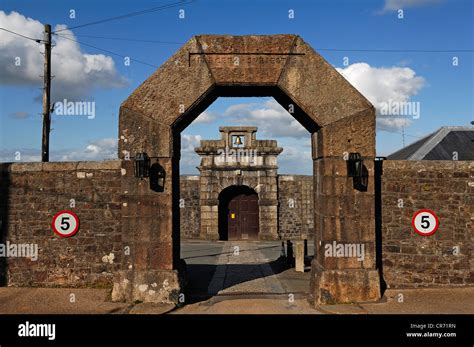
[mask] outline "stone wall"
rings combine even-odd
[[[121,269],[124,240],[123,233],[130,228],[123,220],[124,194],[131,195],[130,184],[124,184],[121,161],[100,162],[0,164],[0,242],[37,244],[40,250],[36,262],[26,258],[0,258],[0,283],[15,286],[63,286],[68,287],[111,286],[114,272]],[[390,288],[473,285],[474,275],[473,244],[474,238],[474,163],[459,161],[384,161],[381,188],[381,242],[384,278]],[[278,179],[279,229],[284,238],[299,238],[302,233],[311,238],[313,227],[313,191],[312,176],[280,175]],[[199,181],[197,176],[182,176],[180,184],[182,201],[181,216],[181,231],[183,237],[198,237],[200,212],[199,201]],[[74,237],[63,239],[52,233],[51,224],[54,213],[69,208],[79,216],[81,227]],[[430,209],[436,212],[440,220],[439,230],[432,237],[422,237],[413,232],[410,224],[413,213],[420,209]],[[144,208],[127,212],[143,221],[144,219],[136,214]],[[74,199],[75,206],[71,208],[71,199]]]
[[[3,285],[18,286],[63,286],[68,287],[111,286],[113,281],[113,272],[118,269],[123,251],[121,229],[121,178],[120,161],[100,162],[36,163],[0,163],[0,198],[1,244],[38,244],[38,257],[36,261],[18,257],[0,258],[0,274]],[[80,220],[80,228],[75,236],[68,238],[61,238],[54,234],[51,225],[53,216],[59,211],[65,209],[71,210],[77,214]]]
[[[180,177],[180,230],[182,238],[199,238],[200,232],[200,207],[199,203],[200,195],[199,176],[183,176]]]
[[[278,195],[279,205],[278,218],[279,232],[283,239],[297,239],[301,237],[312,238],[314,230],[314,220],[313,177],[300,175],[280,175],[278,178]]]
[[[474,161],[397,161],[385,160],[383,164],[382,187],[382,240],[383,274],[388,286],[392,288],[450,286],[474,284],[474,261],[473,257],[474,225]],[[434,235],[425,237],[417,235],[412,229],[411,220],[414,212],[421,209],[430,209],[436,213],[440,221],[439,229]]]

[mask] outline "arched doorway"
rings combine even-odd
[[[257,35],[241,36],[219,35],[200,35],[192,38],[140,86],[121,104],[119,120],[119,157],[122,161],[122,186],[125,192],[122,197],[121,222],[123,240],[131,250],[131,257],[125,257],[115,278],[113,296],[114,300],[154,302],[175,301],[180,288],[179,272],[182,267],[180,256],[180,206],[179,169],[181,132],[218,97],[271,96],[311,133],[313,169],[314,213],[315,229],[314,242],[316,257],[312,264],[311,289],[310,300],[317,304],[372,301],[380,299],[380,277],[375,261],[374,183],[375,135],[375,108],[330,64],[297,35]],[[153,164],[158,163],[163,167],[166,178],[162,192],[151,191],[148,181],[134,177],[134,157],[143,152],[147,153]],[[366,250],[363,262],[325,255],[325,247],[337,244],[360,244]],[[368,189],[361,190],[354,186],[351,174],[347,168],[348,153],[358,153],[367,169]],[[166,281],[169,285],[167,291],[139,291],[142,287]],[[216,205],[215,199],[206,199],[210,210]],[[258,202],[262,208],[268,204],[265,198]],[[217,228],[216,222],[208,228]]]
[[[259,231],[259,219],[258,194],[252,189],[246,186],[232,186],[223,190],[219,195],[219,239],[224,241],[231,240],[257,240]]]

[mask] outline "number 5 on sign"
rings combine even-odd
[[[76,214],[71,211],[67,210],[62,210],[57,213],[53,218],[52,225],[53,231],[59,236],[64,238],[74,236],[72,235],[76,234],[79,228],[79,220]]]
[[[412,226],[415,232],[422,236],[429,236],[434,234],[437,230],[439,226],[439,220],[435,213],[430,210],[424,209],[418,211],[413,215],[412,222]]]

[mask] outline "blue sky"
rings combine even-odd
[[[473,52],[364,52],[319,50],[327,48],[350,49],[473,50],[473,2],[468,0],[437,1],[427,0],[329,1],[208,1],[203,0],[161,11],[63,32],[78,41],[159,66],[194,34],[270,34],[285,33],[298,34],[354,84],[377,106],[389,98],[420,103],[421,111],[419,119],[380,120],[377,136],[377,155],[386,155],[402,147],[402,130],[406,145],[444,125],[469,125],[474,113],[473,95],[474,61]],[[133,61],[125,67],[123,58],[58,37],[58,46],[53,49],[53,68],[62,64],[52,85],[57,85],[57,95],[84,101],[95,101],[96,115],[93,120],[83,116],[53,116],[51,139],[52,156],[54,160],[97,160],[114,157],[118,127],[119,104],[156,69]],[[0,63],[3,67],[0,71],[0,160],[13,162],[15,152],[21,151],[23,160],[37,160],[41,141],[41,102],[37,99],[41,92],[41,50],[38,44],[0,31]],[[183,154],[182,173],[195,173],[196,157],[192,153],[192,148],[200,138],[217,138],[219,125],[236,124],[245,121],[262,127],[259,138],[276,138],[285,149],[280,161],[280,172],[311,174],[311,166],[297,165],[304,158],[309,157],[309,134],[295,128],[287,134],[278,130],[292,124],[291,115],[287,120],[269,98],[220,98],[194,123],[183,132]],[[4,12],[0,26],[33,37],[42,38],[39,25],[21,23],[23,19],[10,17],[12,11],[43,24],[74,26],[174,2],[170,1],[18,1],[3,0],[0,10]],[[279,122],[280,127],[267,129],[259,118],[259,114],[268,114]],[[150,43],[94,38],[90,36],[165,41],[173,43]],[[12,66],[17,55],[23,59],[21,66]],[[396,8],[403,8],[404,18],[399,20]],[[240,105],[241,114],[232,111],[231,105]],[[288,19],[289,8],[295,10],[295,19]],[[185,19],[179,19],[179,9],[185,9]],[[451,64],[454,56],[458,57],[458,67]],[[69,18],[71,8],[75,11],[76,19]],[[349,58],[349,66],[342,65],[344,57]],[[92,60],[84,61],[84,53]],[[6,35],[12,36],[6,43]]]

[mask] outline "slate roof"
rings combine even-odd
[[[474,160],[474,126],[449,126],[441,128],[435,132],[389,155],[386,159],[395,160],[453,160],[453,152],[457,152],[458,156],[457,160]]]

